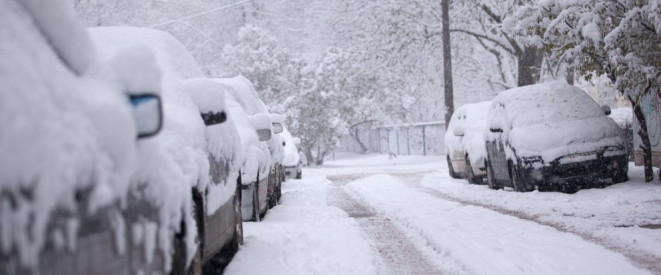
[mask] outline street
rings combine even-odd
[[[630,166],[630,181],[601,189],[582,190],[575,194],[530,192],[521,193],[510,190],[494,191],[483,185],[469,185],[465,180],[449,178],[444,157],[404,156],[340,154],[320,168],[303,169],[303,180],[289,180],[284,183],[281,204],[272,209],[261,223],[244,223],[244,244],[226,269],[226,274],[545,274],[661,274],[661,202],[657,185],[643,182],[641,169]]]

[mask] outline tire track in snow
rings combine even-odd
[[[458,203],[464,205],[468,205],[488,209],[506,215],[534,222],[540,225],[554,228],[561,232],[569,233],[577,236],[586,241],[594,243],[614,252],[622,255],[626,257],[637,266],[651,271],[656,274],[661,274],[661,258],[651,254],[640,251],[633,251],[624,247],[618,246],[608,242],[604,239],[596,237],[574,229],[563,224],[540,220],[538,216],[525,213],[524,212],[514,211],[497,206],[458,198],[449,195],[433,189],[421,186],[420,183],[426,173],[414,173],[410,174],[390,174],[399,178],[406,184],[411,187],[416,188],[426,193],[441,199]]]
[[[335,186],[329,191],[328,204],[338,207],[346,212],[359,223],[361,229],[370,239],[370,244],[380,257],[382,266],[379,267],[379,272],[391,274],[440,274],[416,248],[400,230],[387,218],[379,215],[363,206],[345,192],[341,187],[352,180],[357,178],[354,176],[345,177],[334,177],[335,181]]]

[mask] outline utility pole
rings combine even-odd
[[[450,25],[449,14],[449,4],[450,0],[441,0],[442,10],[442,31],[443,51],[444,73],[444,85],[445,103],[446,111],[445,118],[446,132],[452,115],[454,111],[453,94],[452,68],[451,47],[451,43],[449,25]]]

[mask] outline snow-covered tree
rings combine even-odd
[[[243,75],[252,81],[261,99],[274,111],[282,112],[284,107],[282,105],[288,97],[296,93],[298,79],[296,79],[300,72],[301,63],[292,58],[289,53],[282,49],[277,40],[264,29],[248,24],[239,30],[238,39],[235,44],[229,44],[224,47],[221,59],[224,64],[225,76]]]
[[[632,103],[635,115],[642,127],[638,133],[643,142],[645,173],[646,180],[651,181],[653,177],[651,147],[644,114],[640,105],[641,97],[651,95],[661,97],[661,2],[654,0],[577,0],[575,1],[543,1],[538,4],[525,7],[519,10],[515,18],[510,24],[512,29],[527,36],[529,43],[543,47],[557,59],[564,58],[571,61],[571,65],[583,76],[588,79],[594,74],[607,76],[615,85]]]

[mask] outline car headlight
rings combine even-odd
[[[543,158],[540,156],[531,156],[529,157],[524,157],[522,158],[524,166],[527,167],[532,167],[544,164]]]

